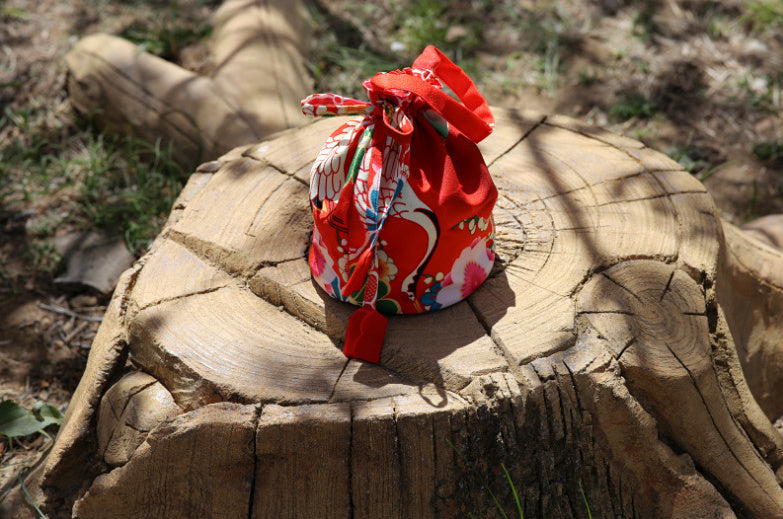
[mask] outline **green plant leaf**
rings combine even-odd
[[[39,420],[47,422],[47,425],[51,425],[55,424],[59,426],[62,421],[62,414],[55,406],[39,401],[34,404],[34,405],[31,411],[36,417]]]
[[[51,425],[60,425],[62,421],[62,414],[54,407],[49,404],[38,402],[34,405],[33,409],[29,410],[9,400],[0,401],[0,434],[10,438],[22,437],[39,432],[43,432],[45,428]]]

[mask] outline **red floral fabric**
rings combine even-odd
[[[464,299],[486,279],[494,262],[494,227],[492,212],[498,193],[476,144],[490,133],[495,123],[487,104],[466,74],[431,45],[416,60],[411,68],[376,75],[364,83],[370,103],[331,94],[315,94],[302,101],[303,113],[313,116],[360,115],[338,128],[325,142],[311,170],[310,196],[315,225],[309,261],[314,280],[332,297],[364,307],[349,320],[344,353],[378,363],[385,330],[385,320],[380,314],[412,314],[441,309]],[[460,98],[460,102],[443,92],[443,82]]]

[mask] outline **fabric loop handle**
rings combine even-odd
[[[414,63],[414,68],[428,69],[433,71],[440,80],[452,89],[462,102],[457,101],[441,89],[409,74],[380,73],[371,78],[371,83],[382,90],[396,89],[406,91],[417,95],[423,99],[449,122],[472,141],[476,143],[484,139],[493,131],[494,119],[485,100],[467,75],[436,48],[429,45]]]
[[[432,70],[440,80],[451,88],[457,96],[465,105],[469,109],[486,123],[490,128],[494,128],[494,118],[486,101],[470,78],[460,67],[455,64],[442,52],[434,46],[428,45],[412,64],[412,68]]]

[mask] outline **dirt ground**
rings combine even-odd
[[[429,34],[438,34],[446,51],[462,61],[492,105],[527,108],[569,115],[643,141],[673,157],[705,182],[726,219],[739,224],[762,215],[783,212],[783,124],[780,93],[783,76],[783,26],[758,22],[745,1],[636,1],[610,0],[543,2],[533,0],[425,2],[433,11],[409,11],[385,0],[358,3],[341,0],[314,5],[313,68],[319,90],[345,93],[346,84],[359,85],[367,60],[352,70],[349,51],[361,50],[372,57],[405,62]],[[118,33],[135,24],[151,23],[151,14],[171,8],[169,2],[92,0],[0,0],[0,365],[0,400],[9,398],[29,407],[38,399],[64,409],[80,377],[98,323],[91,319],[102,315],[108,296],[94,293],[62,293],[51,283],[57,269],[46,269],[47,239],[90,224],[68,222],[42,230],[40,223],[53,215],[67,214],[78,201],[78,190],[54,179],[44,195],[27,196],[25,164],[2,164],[11,144],[33,146],[28,133],[46,134],[53,144],[70,142],[82,129],[69,105],[63,56],[81,36],[99,31]],[[0,489],[46,445],[43,438],[28,438],[13,450],[0,438]],[[204,44],[186,47],[176,58],[191,69],[209,71]],[[188,11],[194,24],[206,24],[216,2],[196,2]],[[57,152],[36,143],[40,157]],[[481,17],[471,10],[483,8]]]

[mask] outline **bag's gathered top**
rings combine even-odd
[[[431,45],[414,61],[412,68],[379,74],[364,82],[370,103],[331,94],[315,94],[302,101],[303,113],[313,116],[362,115],[343,124],[326,140],[311,170],[310,197],[315,224],[309,263],[314,280],[333,298],[361,306],[349,319],[344,348],[345,355],[378,363],[388,321],[382,314],[420,313],[447,307],[467,297],[487,278],[494,261],[494,226],[492,212],[498,193],[476,143],[490,135],[495,122],[486,102],[467,75]],[[447,85],[460,101],[443,91],[442,84]]]

